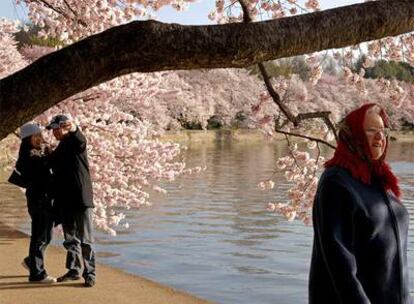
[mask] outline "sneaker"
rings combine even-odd
[[[62,276],[58,278],[57,277],[57,282],[61,282],[72,281],[79,280],[81,278],[80,275],[77,275],[69,272],[67,273]]]
[[[21,264],[27,271],[30,271],[29,262],[29,257],[25,257],[27,258],[24,258]]]
[[[31,283],[50,284],[53,284],[57,282],[57,279],[53,277],[49,276],[46,276],[44,279],[40,280],[30,280]]]
[[[95,284],[95,279],[93,278],[89,278],[91,277],[85,279],[85,287],[93,287]]]

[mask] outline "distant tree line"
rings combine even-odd
[[[406,62],[401,62],[382,60],[378,60],[373,67],[365,68],[365,78],[376,79],[378,78],[393,79],[410,83],[414,83],[414,68]],[[354,65],[353,70],[358,73],[361,69],[365,60],[366,60],[366,56],[362,55],[357,61]]]

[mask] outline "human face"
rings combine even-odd
[[[53,134],[56,139],[56,140],[61,141],[59,140],[63,139],[64,135],[62,131],[63,131],[61,127],[57,127],[59,128],[56,128],[52,130]]]
[[[54,129],[53,130],[53,134],[58,141],[62,140],[68,133],[71,129],[73,125],[73,123],[69,121],[66,122],[62,123],[61,123],[59,127]]]
[[[42,144],[46,142],[45,141],[41,133],[39,133],[31,136],[30,141],[31,145],[36,149],[40,149]]]
[[[386,147],[387,141],[387,129],[385,128],[383,120],[379,114],[374,111],[368,111],[365,116],[364,121],[363,127],[365,132],[368,144],[370,149],[372,160],[376,160],[380,159],[384,152]]]

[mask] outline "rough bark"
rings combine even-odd
[[[185,26],[177,24],[168,24],[152,21],[139,21],[116,27],[85,39],[42,58],[20,71],[0,80],[0,140],[23,123],[64,99],[98,84],[127,73],[185,69],[237,67],[246,67],[256,63],[333,48],[339,48],[367,41],[414,31],[414,2],[410,0],[383,0],[338,8],[309,14],[262,22],[199,26]]]

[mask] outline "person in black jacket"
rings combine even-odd
[[[60,211],[59,213],[64,235],[64,246],[67,250],[66,268],[69,270],[66,274],[58,278],[58,282],[81,279],[80,278],[82,268],[81,263],[81,258],[83,261],[83,271],[82,275],[85,280],[85,286],[90,287],[94,286],[96,278],[95,267],[95,254],[93,246],[94,242],[92,232],[93,193],[86,148],[87,144],[86,139],[79,128],[66,115],[56,115],[46,128],[53,130],[54,135],[60,142],[56,149],[51,153],[50,158],[51,163],[54,174],[54,195],[56,208]]]
[[[326,168],[320,179],[313,207],[314,240],[309,280],[309,304],[333,303],[348,304],[412,304],[409,292],[407,257],[407,237],[409,222],[409,214],[400,199],[401,195],[397,179],[384,161],[388,144],[387,130],[388,124],[384,111],[377,104],[367,104],[347,115],[340,125],[338,145],[333,158],[325,164]]]
[[[41,129],[37,124],[31,123],[27,123],[20,128],[20,136],[22,140],[19,151],[18,159],[15,168],[9,181],[21,187],[26,188],[27,205],[29,214],[31,218],[31,233],[29,251],[29,256],[23,260],[23,266],[30,271],[29,282],[48,283],[55,283],[56,279],[48,275],[44,266],[44,257],[45,251],[52,238],[53,223],[52,208],[52,199],[50,191],[51,179],[52,178],[51,171],[42,147],[45,142],[42,136]]]

